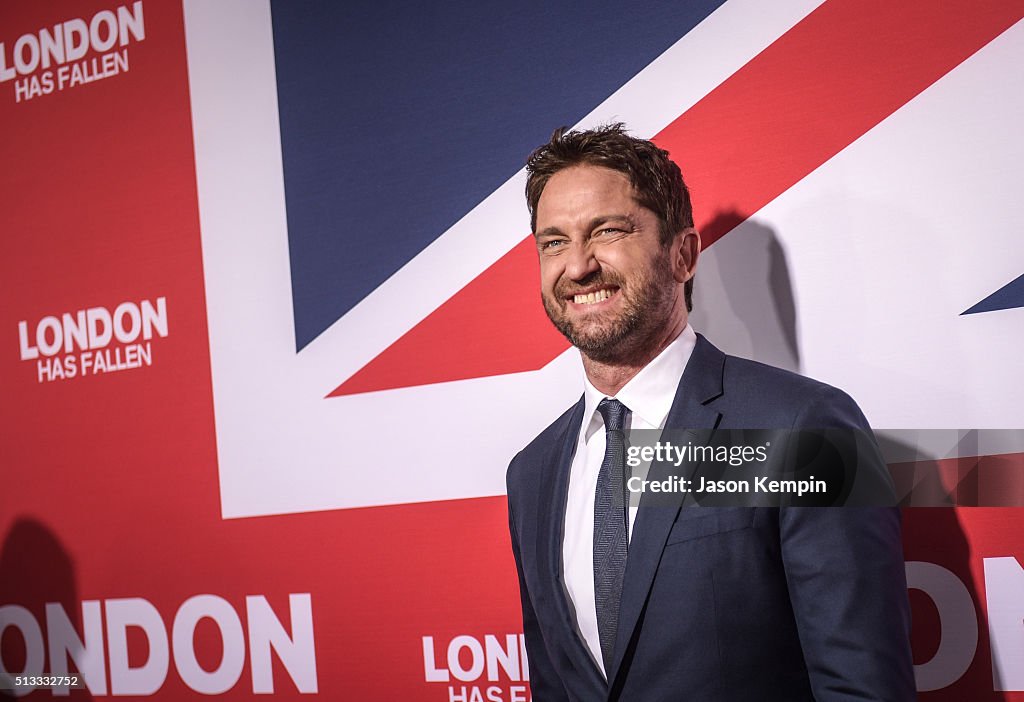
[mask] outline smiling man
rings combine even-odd
[[[619,124],[588,131],[558,131],[528,158],[527,200],[538,253],[543,304],[553,324],[580,350],[585,374],[583,396],[512,460],[507,477],[512,544],[518,570],[533,697],[537,700],[903,700],[915,697],[909,638],[909,615],[898,511],[891,507],[831,508],[783,507],[682,508],[682,501],[629,501],[625,488],[628,432],[636,430],[795,428],[871,431],[854,401],[835,388],[777,369],[723,354],[688,325],[693,279],[700,251],[689,195],[678,167],[654,143],[630,137]],[[874,443],[857,467],[889,480]]]

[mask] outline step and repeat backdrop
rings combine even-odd
[[[1018,0],[792,0],[563,4],[135,0],[13,1],[0,6],[0,280],[0,673],[9,694],[35,699],[146,696],[169,700],[273,694],[283,699],[523,701],[531,698],[514,569],[508,538],[503,476],[510,457],[581,394],[580,359],[544,318],[523,192],[525,156],[558,126],[619,122],[670,151],[691,187],[704,244],[691,323],[720,347],[838,385],[859,400],[891,460],[921,468],[917,490],[903,514],[917,681],[923,700],[1024,700],[1024,510],[1020,505],[1024,447],[1024,429],[1024,201],[1017,192],[1024,179],[1024,4]]]

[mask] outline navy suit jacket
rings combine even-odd
[[[912,700],[916,698],[909,638],[910,620],[898,509],[885,507],[675,508],[640,503],[629,547],[613,661],[606,683],[577,632],[573,610],[562,581],[561,552],[569,470],[585,407],[582,398],[512,460],[507,476],[511,538],[519,577],[531,685],[534,700],[715,700]],[[870,430],[855,401],[837,389],[783,370],[725,355],[699,334],[665,425],[672,429],[759,428],[856,428]],[[666,467],[655,463],[649,476],[657,480]],[[874,443],[875,469],[886,471]]]

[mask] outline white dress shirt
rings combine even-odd
[[[575,611],[578,633],[588,648],[596,665],[605,674],[598,629],[595,599],[593,560],[594,506],[598,476],[605,452],[605,435],[603,417],[595,410],[605,396],[584,377],[584,415],[570,470],[562,548],[563,583]],[[696,343],[696,333],[688,326],[654,359],[623,386],[615,397],[630,410],[628,429],[662,429],[676,394],[682,376]],[[638,505],[635,500],[630,500],[628,538],[632,536]],[[634,476],[647,467],[642,466],[632,470]]]

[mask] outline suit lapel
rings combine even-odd
[[[621,670],[623,658],[645,604],[669,533],[676,519],[685,493],[671,493],[668,501],[665,494],[659,495],[658,504],[653,505],[642,496],[629,546],[612,668],[608,677],[612,689]],[[698,333],[696,345],[687,364],[666,422],[665,429],[686,430],[716,429],[722,415],[708,403],[722,395],[725,355]],[[666,463],[654,463],[648,474],[650,480],[662,480],[679,470]],[[695,464],[688,467],[691,474],[697,468]]]
[[[544,484],[540,492],[541,515],[538,536],[547,542],[538,545],[544,561],[541,565],[545,572],[547,581],[553,583],[552,596],[561,630],[566,632],[565,648],[577,670],[596,689],[601,689],[606,685],[603,677],[577,634],[577,626],[572,608],[567,599],[562,572],[562,544],[570,470],[574,451],[583,419],[585,401],[581,398],[559,435],[559,440],[552,448],[549,469],[544,472]],[[550,503],[544,503],[544,495],[550,496]]]

